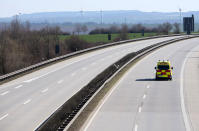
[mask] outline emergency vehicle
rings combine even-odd
[[[171,67],[170,61],[166,61],[162,60],[164,61],[158,61],[157,63],[157,67],[155,67],[156,73],[155,78],[157,79],[155,80],[160,79],[165,79],[172,80],[172,73],[173,67]]]

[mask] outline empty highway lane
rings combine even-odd
[[[155,51],[145,57],[132,67],[115,85],[111,90],[94,110],[85,123],[82,128],[83,131],[187,131],[192,130],[194,125],[195,131],[197,131],[198,115],[198,103],[197,105],[198,97],[198,71],[198,64],[199,38],[179,42],[166,46]],[[173,74],[173,81],[155,81],[155,72],[154,68],[156,65],[158,60],[170,60],[173,67],[174,67]]]
[[[136,51],[150,45],[163,41],[179,37],[170,37],[154,39],[135,42],[125,44],[117,46],[107,48],[95,51],[63,61],[26,75],[15,80],[6,83],[0,86],[0,130],[5,131],[12,131],[19,130],[30,131],[35,129],[42,123],[67,100],[76,93],[90,81],[102,71],[110,65],[130,52]]]

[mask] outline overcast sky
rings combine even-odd
[[[39,12],[45,12],[66,11],[80,11],[81,9],[85,11],[88,10],[88,11],[99,10],[137,10],[150,12],[152,11],[171,12],[178,11],[180,7],[181,9],[182,7],[182,11],[199,11],[199,0],[0,0],[0,17],[7,17],[15,15],[19,13],[25,14]]]

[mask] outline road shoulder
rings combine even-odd
[[[199,131],[199,86],[198,88],[199,82],[199,46],[197,46],[197,47],[193,49],[187,57],[187,60],[185,65],[184,74],[184,94],[185,104],[187,108],[187,112],[189,116],[192,128],[195,131]]]

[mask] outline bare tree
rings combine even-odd
[[[30,31],[30,23],[31,22],[27,21],[25,23],[25,29],[26,31]]]
[[[163,33],[168,35],[171,30],[172,30],[172,25],[170,23],[166,22],[167,23],[163,23],[160,27],[160,28]]]
[[[128,39],[128,26],[125,24],[123,24],[121,28],[120,36],[121,40],[125,40]]]
[[[173,24],[174,28],[174,32],[175,34],[179,34],[180,32],[180,24],[179,23],[175,23]]]
[[[76,24],[75,26],[75,30],[74,31],[78,33],[78,36],[81,31],[81,24]]]
[[[10,26],[12,38],[16,39],[17,37],[18,39],[18,35],[20,30],[20,23],[17,18],[11,22],[11,28]]]
[[[110,33],[118,33],[119,31],[118,27],[115,25],[111,26],[109,29]]]
[[[137,24],[135,25],[134,25],[131,27],[129,31],[132,33],[139,33],[143,31],[144,29],[145,31],[145,27],[141,24]]]
[[[85,33],[89,30],[88,29],[86,25],[82,25],[81,27],[81,31]]]

